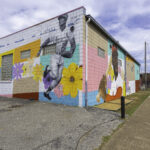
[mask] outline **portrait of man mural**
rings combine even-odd
[[[41,46],[39,51],[37,55],[38,57],[43,49],[43,48],[51,44],[52,42],[56,44],[56,49],[55,54],[52,54],[51,57],[49,65],[46,66],[43,76],[43,80],[45,84],[46,82],[46,86],[45,86],[47,90],[44,92],[44,96],[48,99],[51,100],[50,93],[59,83],[62,77],[62,72],[64,65],[64,58],[72,58],[73,55],[76,47],[76,44],[74,34],[74,32],[75,28],[73,24],[70,28],[66,27],[67,22],[68,18],[68,14],[64,14],[58,17],[59,27],[59,37],[58,35],[53,42],[52,39],[54,40],[54,38],[49,37],[45,40]],[[70,49],[68,50],[66,50],[67,45],[69,45]]]

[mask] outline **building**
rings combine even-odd
[[[139,84],[139,76],[140,64],[101,26],[91,15],[86,15],[86,11],[84,7],[81,7],[76,9],[25,29],[1,38],[0,39],[0,96],[25,98],[30,99],[34,99],[36,100],[75,106],[91,106],[103,103],[106,101],[110,101],[135,92],[138,90]]]
[[[145,85],[147,88],[150,88],[150,73],[146,73],[146,76],[145,73],[141,73],[140,76],[140,83],[141,87],[145,89]],[[146,86],[145,84],[146,82]]]

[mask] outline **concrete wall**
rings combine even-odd
[[[88,105],[92,106],[93,105],[99,104],[104,102],[104,98],[100,97],[100,99],[96,100],[96,97],[98,93],[99,85],[99,84],[103,77],[106,73],[106,71],[108,63],[108,56],[107,52],[108,44],[107,40],[99,30],[97,30],[93,24],[89,24],[88,29]],[[84,22],[83,37],[83,73],[84,78],[83,79],[83,102],[84,100],[83,104],[86,104],[84,103],[85,101],[85,54],[86,56],[85,47],[85,18],[83,18]],[[105,57],[103,58],[99,56],[98,55],[98,47],[102,48],[105,52]]]
[[[87,93],[88,101],[88,105],[91,105],[90,106],[99,104],[117,99],[121,97],[121,96],[125,96],[129,94],[134,93],[139,90],[139,65],[136,64],[133,60],[128,57],[126,57],[124,51],[121,49],[116,45],[101,32],[98,28],[91,23],[89,23],[88,30],[88,95]],[[85,105],[85,58],[86,54],[85,45],[85,38],[86,40],[85,34],[86,30],[85,25],[86,25],[85,18],[83,18],[83,23],[84,21],[83,28],[83,78],[83,105]],[[98,55],[97,51],[98,47],[102,48],[105,52],[105,57],[103,58],[99,56]],[[125,70],[127,68],[126,73],[127,79],[127,83],[125,80]],[[125,64],[125,60],[126,62],[126,67]]]
[[[128,56],[127,55],[126,60],[127,76],[126,92],[127,95],[137,92],[140,88],[140,69],[139,65],[138,65]]]
[[[9,82],[0,81],[0,95],[7,96],[19,97],[24,98],[33,99],[55,103],[62,103],[62,104],[78,106],[78,105],[82,106],[82,83],[83,77],[82,75],[83,57],[82,53],[83,49],[83,16],[85,13],[85,9],[82,7],[42,23],[8,36],[0,39],[0,71],[1,69],[2,63],[1,59],[3,55],[13,54],[13,61],[12,80]],[[51,45],[52,44],[56,44],[56,53],[52,54],[43,55],[43,50],[45,46]],[[30,58],[21,59],[21,52],[26,50],[30,50]],[[41,52],[39,53],[40,48]]]

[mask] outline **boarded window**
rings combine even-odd
[[[9,55],[2,56],[2,63],[1,78],[3,80],[12,80],[12,73],[13,59],[13,54],[9,54]]]
[[[122,62],[119,58],[118,61],[118,66],[122,66]]]
[[[31,50],[30,49],[28,50],[21,51],[21,59],[23,59],[30,58],[31,54]]]
[[[56,44],[51,44],[53,45],[47,45],[47,46],[43,48],[43,55],[51,54],[55,54],[56,50]]]
[[[101,58],[105,58],[105,50],[104,50],[99,47],[98,48],[98,56],[103,57]]]

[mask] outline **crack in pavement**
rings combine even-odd
[[[91,130],[92,131],[97,127],[101,125],[103,125],[111,122],[117,120],[115,117],[114,119],[112,119],[108,121],[106,121],[102,123],[97,124],[91,128],[87,131],[82,134],[78,139],[76,143],[76,144],[75,148],[70,147],[66,146],[70,149],[78,150],[78,147],[82,139],[90,134]],[[51,143],[51,145],[52,143],[51,148],[57,149],[61,147],[62,139],[65,139],[63,138],[65,137],[61,136],[59,137],[58,137],[49,141],[34,148],[31,150],[36,150],[48,145]]]
[[[111,122],[117,119],[112,119],[103,123],[100,123],[96,125],[90,129],[81,136],[77,142],[77,144],[75,148],[75,150],[78,150],[78,146],[81,140],[86,136],[94,129],[98,126],[101,125],[105,125],[103,124]]]

